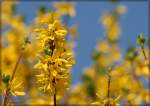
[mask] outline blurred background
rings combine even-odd
[[[100,18],[103,14],[103,13],[112,9],[113,7],[109,1],[78,1],[80,2],[75,2],[76,16],[69,20],[68,24],[72,24],[73,22],[77,23],[78,27],[78,32],[79,36],[77,37],[75,50],[76,54],[76,59],[77,63],[74,65],[72,73],[72,84],[75,84],[79,82],[81,77],[82,70],[86,67],[92,64],[91,54],[93,50],[96,46],[97,42],[105,36],[105,32],[103,27],[100,23]],[[149,29],[149,5],[147,1],[123,1],[119,3],[122,4],[126,6],[127,7],[127,11],[120,19],[120,25],[122,29],[121,37],[119,41],[119,46],[121,47],[122,53],[124,53],[128,46],[135,45],[136,45],[136,40],[135,40],[138,34],[142,32],[148,37]],[[52,10],[52,8],[53,2],[45,2],[41,1],[39,2],[35,2],[29,1],[31,2],[22,1],[17,4],[16,9],[16,14],[21,14],[25,16],[25,22],[27,25],[31,23],[32,23],[33,20],[36,14],[37,9],[41,6],[45,6],[47,9]]]
[[[66,17],[62,17],[62,19],[67,26],[72,26],[74,23],[77,27],[77,33],[73,43],[75,55],[75,59],[76,63],[73,67],[71,73],[71,84],[72,88],[81,83],[84,82],[83,74],[87,72],[84,72],[90,68],[88,67],[93,67],[93,66],[97,60],[94,60],[92,56],[94,51],[99,50],[97,46],[101,41],[105,41],[107,38],[106,32],[105,23],[102,22],[102,17],[106,14],[104,13],[108,13],[115,8],[116,4],[111,3],[113,2],[101,0],[103,1],[98,1],[94,0],[96,1],[77,1],[79,2],[74,1],[75,14],[77,14],[75,16],[71,16],[68,18],[66,23]],[[133,47],[138,48],[138,46],[136,42],[137,37],[140,33],[144,33],[145,38],[148,39],[149,35],[149,2],[145,0],[146,1],[139,0],[141,1],[122,1],[117,3],[117,5],[123,5],[125,10],[124,9],[125,12],[118,17],[117,20],[119,24],[120,30],[119,38],[117,39],[117,43],[121,56],[119,61],[115,61],[116,65],[117,64],[123,60],[126,55],[126,52],[129,47]],[[23,16],[23,19],[26,26],[31,25],[37,15],[37,10],[39,10],[39,8],[44,7],[44,10],[49,11],[53,11],[54,9],[54,1],[49,2],[47,1],[17,1],[14,9],[15,9],[14,16],[15,14],[19,14]],[[146,79],[142,77],[141,80],[142,80],[144,84],[144,88],[148,88],[149,83],[147,77]],[[6,25],[7,26],[2,27],[2,38],[9,29],[10,28]],[[1,4],[5,2],[6,4],[1,6],[2,8],[10,2],[11,1],[2,1]],[[125,101],[121,101],[122,104]],[[58,2],[56,3],[60,3],[62,2]],[[114,45],[112,44],[110,43],[110,45]],[[139,99],[136,101],[140,101]],[[28,99],[28,94],[27,97]]]

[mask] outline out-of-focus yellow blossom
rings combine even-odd
[[[119,95],[116,99],[108,98],[107,98],[103,100],[101,100],[97,102],[92,103],[93,105],[100,106],[121,106],[119,103],[120,96]],[[99,97],[101,96],[97,94],[98,98]]]
[[[110,28],[112,26],[115,20],[115,16],[114,18],[113,15],[109,13],[104,14],[101,18],[101,21],[100,22],[105,26],[103,27]]]
[[[69,96],[67,97],[67,101],[69,105],[89,105],[91,101],[90,97],[89,99],[86,93],[83,91],[87,91],[86,90],[85,86],[84,86],[80,84],[76,85],[73,89],[71,89]]]
[[[134,93],[129,93],[127,97],[127,101],[131,104],[133,105],[133,104],[137,105],[141,103],[142,103],[142,97],[141,96]]]
[[[121,33],[121,31],[119,26],[116,22],[115,24],[111,24],[113,25],[109,28],[108,29],[106,33],[107,37],[112,41],[114,40],[118,40],[119,37]]]
[[[38,92],[37,91],[36,86],[33,87],[33,85],[31,89],[30,87],[31,93],[31,94],[28,100],[27,99],[27,104],[34,105],[38,105],[36,104],[41,105],[47,105],[51,104],[52,106],[53,102],[52,97],[49,95],[44,95]],[[40,95],[40,99],[39,97]]]
[[[139,76],[145,76],[150,77],[148,64],[150,63],[147,61],[142,62],[144,61],[138,61],[136,68],[136,74]]]
[[[101,18],[101,22],[104,26],[106,30],[106,36],[109,40],[114,41],[118,40],[121,33],[120,26],[118,20],[119,17],[117,16],[123,15],[125,12],[126,11],[125,6],[121,5],[117,5],[116,7],[115,5],[115,11],[111,12],[108,12],[104,14]]]
[[[127,97],[128,98],[126,98],[129,103],[132,104],[136,104],[137,105],[142,103],[143,102],[149,104],[150,102],[149,101],[149,97],[150,97],[148,93],[149,93],[149,89],[141,89],[137,92],[139,93],[134,93],[130,92]]]
[[[117,61],[121,59],[121,53],[119,48],[115,45],[113,46],[112,46],[111,50],[112,48],[111,53],[112,54],[110,54],[113,62]]]
[[[103,67],[107,67],[110,66],[111,62],[112,64],[112,59],[110,58],[111,57],[105,54],[103,55],[101,55],[98,59],[97,61],[99,65]]]
[[[106,53],[110,51],[110,47],[108,41],[104,40],[100,42],[99,42],[96,49],[101,52]]]
[[[5,73],[10,75],[12,72],[11,71],[13,68],[17,59],[17,57],[15,53],[17,52],[15,51],[14,47],[10,47],[8,48],[2,48],[2,64],[1,62],[2,66],[1,64],[1,70],[5,72]]]
[[[74,63],[73,59],[73,55],[72,51],[67,48],[68,47],[65,39],[67,32],[63,27],[59,19],[56,19],[56,17],[54,17],[53,13],[50,13],[49,17],[50,15],[49,21],[42,21],[44,22],[43,24],[48,27],[42,27],[42,23],[40,27],[40,28],[35,29],[35,30],[40,47],[39,50],[39,61],[35,66],[35,68],[39,69],[40,71],[39,75],[35,76],[37,77],[37,81],[40,86],[39,89],[45,92],[45,93],[54,94],[57,92],[58,95],[63,93],[67,88],[68,90],[69,80],[69,70],[73,63]]]
[[[76,14],[74,6],[74,4],[69,2],[62,2],[60,3],[54,3],[54,7],[55,7],[57,13],[61,15],[68,15],[72,17],[74,17]]]
[[[96,72],[94,68],[95,67],[88,67],[90,68],[86,68],[84,72],[84,75],[89,75],[87,76],[93,79],[95,78]]]
[[[57,21],[60,17],[60,15],[55,12],[50,12],[52,13],[47,13],[46,15],[46,13],[38,16],[38,17],[35,18],[35,22],[36,26],[41,27],[45,24],[50,23],[57,19]]]
[[[10,82],[10,88],[9,86],[11,94],[15,96],[21,96],[25,95],[25,92],[22,91],[22,82],[19,82],[18,84],[18,79],[14,79],[12,82],[11,84]]]
[[[4,0],[2,3],[1,8],[2,6],[1,10],[2,9],[1,13],[3,14],[1,14],[2,18],[1,17],[2,21],[0,22],[3,22],[1,23],[6,25],[10,23],[8,22],[11,22],[12,15],[14,10],[15,4],[15,2],[13,1]]]
[[[74,26],[69,27],[68,32],[73,38],[76,38],[78,34],[77,27],[77,25],[72,25]]]
[[[150,97],[149,94],[150,90],[148,89],[142,89],[142,93],[141,94],[144,102],[148,104],[150,104],[150,100],[149,102]]]
[[[125,14],[127,10],[126,6],[122,5],[118,5],[116,8],[116,10],[115,10],[117,14],[121,15]]]
[[[74,3],[70,2],[55,2],[54,5],[55,11],[58,16],[62,19],[63,19],[63,24],[64,24],[66,29],[68,33],[66,37],[68,41],[68,37],[70,42],[74,42],[74,40],[77,36],[78,32],[77,31],[77,25],[76,24],[70,25],[68,26],[69,19],[70,21],[72,17],[75,17],[76,13],[75,7]]]
[[[8,76],[6,80],[6,76],[4,79],[3,77],[2,90],[6,93],[6,91],[3,90],[6,90],[7,89],[7,94],[10,94],[16,96],[21,96],[25,95],[25,92],[23,92],[22,82],[19,80],[21,79],[15,78],[11,83],[9,78]]]
[[[98,78],[95,83],[99,83],[94,85],[97,87],[96,88],[96,91],[100,93],[101,97],[102,98],[107,96],[107,76],[106,75],[104,76],[98,77]],[[102,85],[104,86],[99,86]]]

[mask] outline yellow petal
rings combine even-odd
[[[25,92],[18,91],[14,91],[12,94],[15,96],[21,96],[25,95]]]
[[[65,36],[67,33],[67,31],[65,30],[57,30],[59,31],[55,31],[56,35],[61,36]]]

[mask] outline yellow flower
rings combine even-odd
[[[76,14],[74,7],[74,4],[72,3],[63,2],[59,3],[54,3],[54,7],[56,8],[56,12],[61,15],[68,15],[74,17]]]
[[[17,96],[21,96],[25,95],[25,92],[22,91],[22,82],[19,82],[18,79],[14,79],[9,85],[9,89],[11,90],[9,90],[12,95]]]
[[[122,5],[118,5],[116,8],[116,13],[120,15],[123,15],[127,10],[126,6]]]
[[[69,27],[69,31],[68,31],[70,35],[74,38],[76,38],[78,34],[77,27],[77,25],[72,25],[74,26]]]
[[[110,51],[109,43],[105,40],[104,40],[100,42],[99,42],[96,49],[101,52],[106,53]]]
[[[120,97],[119,95],[116,99],[108,98],[104,99],[104,100],[92,103],[93,105],[104,106],[121,106],[118,102],[118,101],[120,98]],[[98,98],[99,97],[101,96],[97,94]]]
[[[107,36],[109,40],[113,41],[118,40],[119,37],[121,33],[120,27],[119,27],[118,23],[114,23],[111,27],[107,29],[106,33],[106,37]]]
[[[139,60],[136,67],[136,74],[139,76],[145,76],[150,77],[148,65],[150,63],[148,61],[144,61],[144,62],[140,60]]]
[[[67,43],[65,39],[67,32],[64,28],[59,19],[56,19],[53,14],[52,12],[49,18],[49,21],[45,21],[45,22],[40,24],[39,28],[36,28],[35,31],[36,32],[38,41],[40,46],[38,55],[39,57],[39,61],[35,66],[36,69],[39,69],[40,73],[39,75],[36,75],[38,84],[40,85],[39,89],[45,92],[46,93],[53,94],[55,93],[55,89],[57,89],[57,94],[61,94],[68,88],[70,77],[69,78],[69,73],[70,67],[74,64],[73,55],[73,54]],[[42,19],[40,20],[44,20],[46,19]],[[45,26],[47,27],[43,27],[43,25]]]
[[[100,22],[104,25],[105,28],[110,28],[116,20],[115,21],[115,17],[110,13],[105,13],[107,14],[104,14],[101,18]]]

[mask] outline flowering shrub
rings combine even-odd
[[[0,72],[1,76],[1,80],[0,85],[1,91],[0,93],[2,97],[1,100],[3,106],[16,105],[52,105],[56,106],[61,105],[87,105],[110,106],[116,106],[129,105],[136,106],[141,104],[150,105],[149,96],[149,88],[145,88],[145,81],[149,79],[150,76],[149,71],[149,62],[148,58],[149,50],[147,46],[148,39],[145,34],[141,32],[134,41],[137,46],[135,47],[128,47],[125,53],[122,53],[119,43],[122,33],[122,29],[120,23],[120,19],[128,12],[127,7],[114,0],[110,2],[113,8],[102,14],[99,21],[105,31],[103,39],[98,42],[95,49],[92,51],[91,56],[94,63],[85,69],[82,74],[82,81],[78,84],[74,86],[71,86],[72,68],[78,61],[76,61],[75,54],[81,55],[73,51],[77,43],[76,40],[81,38],[78,38],[78,29],[77,23],[74,18],[78,17],[75,7],[75,4],[71,2],[54,2],[56,3],[49,2],[52,6],[51,11],[43,5],[38,8],[36,12],[36,15],[30,24],[26,24],[25,16],[17,13],[17,5],[21,2],[9,1],[6,0],[1,2],[2,6],[1,17],[2,33],[1,37],[2,41],[0,45],[2,55]]]

